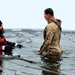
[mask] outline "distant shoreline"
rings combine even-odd
[[[22,32],[20,31],[27,32],[36,32],[40,31],[43,32],[43,29],[31,29],[19,28],[12,28],[8,29],[5,29],[5,32],[13,31],[14,32]],[[75,33],[74,29],[73,31],[71,30],[70,30],[62,30],[62,33]]]

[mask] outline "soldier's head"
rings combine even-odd
[[[1,20],[0,22],[0,34],[1,36],[4,32],[3,26]]]
[[[47,21],[54,17],[54,10],[53,12],[52,8],[48,8],[44,10],[44,17]]]

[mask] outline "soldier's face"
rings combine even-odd
[[[4,33],[4,30],[2,25],[0,25],[0,35]]]
[[[45,14],[44,12],[44,18],[48,21],[50,18],[50,14]]]

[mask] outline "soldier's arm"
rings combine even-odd
[[[7,44],[6,40],[4,36],[3,35],[0,39],[0,44],[3,45],[7,45]]]
[[[50,43],[51,43],[52,39],[53,36],[55,31],[55,27],[49,26],[51,27],[47,27],[47,32],[46,37],[44,41],[42,46],[41,47],[39,52],[42,54],[46,49]]]
[[[2,46],[0,46],[0,52],[2,52]]]

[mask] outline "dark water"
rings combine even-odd
[[[19,49],[15,48],[13,52],[13,54],[20,54],[21,56],[21,58],[18,58],[6,60],[1,60],[0,70],[2,69],[3,72],[0,72],[2,75],[74,75],[75,73],[75,34],[74,34],[75,32],[64,32],[62,33],[61,44],[63,48],[63,56],[62,54],[61,60],[58,61],[53,59],[48,60],[46,59],[42,59],[41,56],[37,55],[36,56],[36,51],[38,51],[43,42],[43,31],[41,30],[35,30],[25,29],[27,30],[19,31],[6,31],[5,35],[7,40],[10,41],[21,43],[24,47],[25,48]]]

